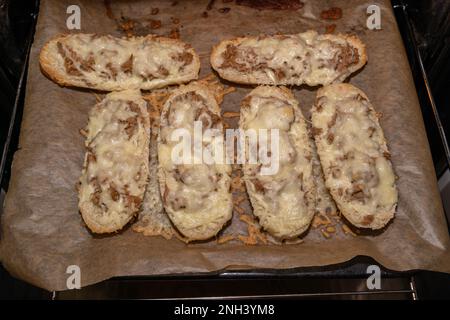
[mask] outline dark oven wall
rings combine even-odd
[[[0,8],[0,117],[0,150],[2,168],[0,168],[1,188],[5,191],[8,183],[9,169],[13,152],[17,147],[18,129],[21,125],[16,125],[14,129],[11,125],[13,118],[17,119],[16,124],[20,124],[21,114],[21,108],[17,108],[17,115],[14,107],[22,71],[24,70],[29,43],[32,37],[39,1],[34,1],[18,0],[16,1],[2,1]],[[11,136],[10,152],[6,152],[7,140]]]
[[[433,158],[436,174],[439,180],[439,189],[448,221],[450,221],[450,174],[449,165],[450,153],[448,143],[450,139],[450,97],[448,93],[450,82],[450,65],[448,61],[450,57],[450,2],[446,0],[436,0],[432,1],[393,1],[397,6],[397,17],[410,61],[411,67],[414,77]],[[426,73],[426,77],[422,76],[422,71]]]
[[[422,59],[436,107],[447,141],[450,141],[450,111],[448,107],[450,104],[450,96],[448,93],[450,82],[450,64],[448,63],[450,56],[450,2],[446,0],[436,0],[432,1],[406,1],[407,5],[407,9],[417,47]],[[448,167],[445,155],[441,153],[439,144],[441,141],[440,137],[433,134],[433,136],[429,138],[433,153],[437,175],[440,177]],[[431,126],[433,121],[430,119],[427,111],[423,110],[426,124]]]

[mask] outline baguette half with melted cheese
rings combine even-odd
[[[349,84],[335,84],[321,88],[318,92],[316,101],[312,111],[313,132],[325,178],[326,185],[343,215],[355,226],[364,228],[379,229],[385,226],[394,216],[398,199],[394,172],[390,160],[390,156],[382,128],[379,123],[378,115],[367,97],[361,90]]]
[[[194,121],[201,121],[203,133],[207,129],[217,129],[223,141],[223,124],[220,115],[220,109],[212,92],[206,86],[195,83],[175,89],[164,104],[161,114],[160,131],[158,138],[158,158],[159,164],[158,173],[160,189],[165,210],[174,225],[187,241],[200,240],[205,240],[215,236],[232,217],[232,195],[230,191],[231,175],[231,166],[217,163],[209,164],[203,160],[193,151],[194,135]],[[190,135],[192,142],[187,145],[187,149],[191,151],[192,159],[181,163],[173,159],[174,153],[178,154],[180,141],[173,135],[182,131]],[[205,139],[202,144],[204,149],[209,149],[214,145],[212,140]]]
[[[94,106],[89,113],[89,121],[85,130],[86,138],[85,145],[87,150],[79,186],[79,209],[83,219],[91,231],[97,233],[109,233],[122,229],[140,209],[148,179],[148,167],[150,126],[146,103],[142,98],[139,90],[128,90],[108,94],[103,101]]]
[[[174,39],[153,36],[137,37],[128,39],[116,38],[109,35],[101,36],[94,34],[68,34],[55,37],[46,43],[40,52],[40,64],[43,71],[50,79],[63,86],[72,86],[109,91],[131,89],[142,89],[147,90],[187,82],[193,79],[197,79],[200,66],[199,57],[189,45]]]
[[[212,67],[217,71],[222,78],[234,82],[246,84],[291,85],[297,85],[306,84],[311,86],[331,84],[344,81],[349,75],[363,67],[367,61],[365,46],[356,36],[344,35],[319,35],[315,30],[292,35],[282,35],[251,37],[243,37],[222,41],[213,48],[210,59]]]
[[[243,166],[244,179],[253,209],[254,215],[258,217],[260,225],[272,235],[280,239],[289,239],[299,236],[307,230],[313,218],[315,212],[316,190],[313,163],[313,153],[312,144],[306,122],[296,100],[291,91],[283,87],[260,86],[254,90],[242,101],[239,128],[250,135],[249,129],[257,130],[258,137],[260,133],[259,129],[278,129],[278,150],[279,156],[267,145],[273,161],[279,160],[278,171],[272,174],[263,174],[261,169],[263,165],[259,158],[257,164],[251,164],[249,160],[249,154],[247,151],[247,160]],[[258,140],[258,148],[262,147]],[[272,132],[267,132],[268,137]]]

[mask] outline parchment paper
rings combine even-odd
[[[71,1],[42,0],[38,23],[30,60],[25,106],[20,138],[20,149],[15,155],[11,180],[1,221],[1,259],[6,268],[14,275],[37,286],[51,290],[66,290],[67,266],[78,265],[81,270],[81,284],[85,286],[114,276],[166,274],[215,271],[225,268],[286,268],[329,265],[346,261],[357,255],[369,255],[390,270],[426,269],[450,273],[450,243],[420,110],[407,59],[389,1],[375,1],[381,8],[382,31],[371,31],[366,28],[366,8],[374,1],[305,1],[303,8],[296,11],[259,10],[217,0],[210,11],[206,9],[208,1],[180,1],[175,5],[170,1],[132,1],[112,2],[107,11],[102,1]],[[336,24],[336,32],[354,32],[366,43],[369,61],[364,69],[351,77],[350,82],[366,92],[376,109],[384,114],[381,121],[389,146],[395,171],[398,176],[399,202],[396,218],[383,231],[376,233],[363,233],[355,237],[343,234],[327,239],[312,229],[301,244],[247,246],[235,241],[219,245],[214,241],[186,245],[176,239],[166,240],[161,237],[146,237],[127,228],[118,234],[103,236],[92,235],[84,225],[78,212],[75,186],[80,174],[84,155],[83,138],[78,132],[87,122],[88,110],[96,103],[96,96],[88,90],[61,88],[40,73],[38,60],[39,50],[48,39],[61,32],[69,32],[66,27],[67,7],[76,3],[81,8],[81,31],[122,36],[115,20],[121,17],[137,19],[142,25],[135,25],[136,32],[166,35],[178,24],[182,40],[191,44],[200,55],[202,63],[201,77],[210,73],[209,56],[211,47],[222,39],[241,35],[265,33],[299,33],[313,28],[323,33],[327,25]],[[305,115],[309,113],[317,88],[293,87]],[[250,91],[251,87],[239,86],[237,91],[226,96],[222,106],[223,110],[237,110],[242,97]],[[334,6],[344,9],[342,20],[326,21],[320,18],[321,11]],[[161,20],[162,27],[152,30],[146,27],[147,19]],[[223,6],[232,9],[226,13],[218,12]],[[159,8],[159,14],[151,15],[152,8]],[[201,17],[205,10],[208,17]]]

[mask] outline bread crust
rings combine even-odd
[[[105,91],[117,91],[129,89],[138,89],[147,90],[165,87],[171,85],[185,83],[197,78],[200,67],[200,62],[199,57],[191,46],[179,40],[151,35],[143,37],[135,37],[126,39],[116,38],[109,36],[100,36],[93,34],[62,34],[54,37],[47,42],[41,50],[39,57],[40,66],[42,71],[48,78],[62,86],[69,86],[86,88]],[[139,76],[132,73],[129,78],[125,75],[119,80],[90,77],[88,73],[78,67],[78,71],[82,76],[68,75],[65,69],[64,61],[58,52],[57,44],[66,42],[77,37],[83,39],[103,39],[110,42],[119,41],[125,45],[123,51],[127,50],[132,55],[139,51],[144,52],[146,48],[132,48],[132,43],[142,43],[147,42],[166,46],[176,51],[183,50],[191,55],[192,60],[187,66],[189,70],[183,74],[169,74],[165,79],[156,77],[148,81],[144,79],[135,79]],[[111,57],[111,63],[116,72],[120,72],[119,65],[124,62]],[[165,50],[162,60],[170,60]],[[97,59],[95,69],[101,64],[103,59]],[[88,76],[90,81],[85,81]],[[84,52],[89,43],[82,51]],[[75,54],[79,53],[75,49]],[[131,47],[127,48],[127,44]]]
[[[288,121],[289,128],[287,134],[290,145],[287,149],[282,149],[284,143],[280,140],[280,148],[279,171],[273,175],[264,176],[254,170],[258,167],[247,162],[243,166],[245,184],[253,209],[253,214],[258,217],[260,225],[273,236],[279,239],[292,239],[304,233],[309,227],[315,213],[316,189],[314,174],[312,141],[309,136],[307,125],[296,100],[291,91],[284,87],[259,86],[251,92],[243,101],[241,105],[241,113],[239,128],[244,130],[255,127],[255,121],[257,126],[265,128],[265,121],[259,126],[259,119],[273,116],[273,119],[267,120],[272,123],[277,118],[281,118],[284,112],[293,114],[292,122]],[[270,112],[270,109],[262,110],[265,103],[269,104],[272,102],[256,101],[254,106],[250,106],[254,98],[259,99],[270,99],[283,101],[283,104],[275,105],[281,111],[271,110],[277,113],[269,115],[261,115],[265,112]],[[279,129],[280,138],[284,130],[276,126],[272,129]],[[289,154],[288,160],[285,160],[286,154]]]
[[[350,84],[334,84],[321,88],[317,93],[316,102],[312,109],[312,119],[314,136],[325,178],[326,185],[341,212],[349,222],[359,228],[382,229],[394,216],[398,199],[397,189],[395,183],[395,178],[385,137],[379,122],[379,115],[374,109],[364,92]]]
[[[210,62],[214,70],[223,78],[230,81],[243,84],[272,85],[299,85],[306,84],[312,86],[343,82],[351,74],[364,66],[367,61],[366,47],[359,38],[353,35],[342,34],[334,35],[327,34],[325,35],[319,35],[314,31],[308,31],[304,33],[292,35],[283,35],[248,37],[240,37],[222,41],[213,47],[210,58]],[[358,52],[358,59],[357,63],[352,64],[340,72],[338,72],[333,76],[322,79],[315,79],[309,74],[301,74],[300,76],[286,75],[282,79],[277,79],[277,76],[268,76],[268,68],[263,69],[265,73],[253,71],[237,72],[231,68],[221,68],[222,56],[226,50],[228,45],[234,46],[238,46],[245,41],[250,41],[258,43],[266,39],[277,41],[295,40],[303,37],[306,39],[313,38],[321,41],[328,40],[333,43],[340,44],[348,44]],[[288,62],[285,67],[293,67],[292,63]],[[286,55],[281,54],[279,58],[287,59]],[[314,52],[307,52],[308,55],[315,56]],[[305,61],[310,64],[310,58],[305,58]],[[310,66],[312,71],[317,71],[314,66]],[[282,46],[279,41],[277,51]],[[304,51],[299,53],[300,56],[305,55]],[[257,55],[257,59],[262,59]]]

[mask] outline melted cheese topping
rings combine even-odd
[[[353,223],[358,226],[380,228],[388,221],[381,222],[377,220],[379,215],[393,217],[398,197],[395,182],[395,176],[389,158],[389,154],[382,129],[379,124],[376,113],[364,93],[350,85],[337,85],[324,88],[320,91],[312,114],[312,120],[320,159],[326,179],[326,184],[343,214]]]
[[[344,80],[349,74],[364,65],[363,54],[350,42],[343,36],[326,35],[319,35],[314,30],[294,35],[263,37],[255,38],[249,37],[226,41],[222,50],[212,59],[214,68],[225,78],[231,80],[236,80],[236,71],[241,72],[242,81],[246,83],[271,84],[295,84],[322,85]]]
[[[107,228],[125,224],[139,208],[142,200],[148,175],[148,158],[149,120],[145,102],[141,97],[139,91],[126,91],[110,94],[90,111],[88,124],[85,130],[87,132],[86,143],[87,151],[82,175],[80,179],[79,200],[80,209],[84,218],[87,214],[90,220],[94,220],[96,225]]]
[[[194,121],[205,120],[203,130],[210,128],[218,129],[222,132],[222,122],[213,120],[219,116],[219,107],[211,105],[212,96],[208,95],[205,91],[196,87],[191,92],[187,89],[174,93],[165,104],[161,118],[161,125],[158,148],[158,153],[160,172],[161,193],[166,211],[174,224],[183,235],[192,240],[199,239],[206,239],[214,236],[231,217],[232,207],[230,188],[230,182],[231,166],[221,164],[207,164],[193,151],[194,127]],[[174,163],[172,156],[177,145],[181,145],[179,140],[172,141],[172,133],[178,129],[182,129],[189,134],[192,139],[187,150],[191,150],[192,159],[191,163],[181,164]],[[204,139],[202,148],[209,148],[213,141]]]
[[[279,171],[272,175],[262,175],[260,170],[261,162],[255,165],[244,163],[244,179],[246,183],[254,210],[254,214],[258,217],[261,225],[273,235],[280,238],[291,238],[297,236],[306,230],[314,214],[315,194],[312,165],[312,152],[306,125],[295,101],[288,101],[283,92],[271,93],[279,88],[269,88],[272,92],[266,93],[267,87],[258,87],[249,95],[251,99],[248,106],[242,106],[240,128],[245,129],[279,129]]]
[[[61,38],[53,42],[55,56],[52,57],[60,70],[65,70],[65,74],[69,76],[68,83],[75,85],[101,87],[109,90],[125,88],[140,88],[149,89],[177,81],[186,81],[197,78],[198,68],[194,65],[198,58],[193,50],[181,42],[170,39],[162,39],[147,37],[139,37],[128,39],[115,38],[111,36],[100,36],[89,34],[73,34]]]

